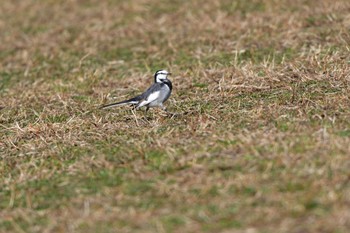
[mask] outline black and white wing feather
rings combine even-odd
[[[109,104],[101,106],[100,109],[105,109],[118,106],[129,105],[129,104],[132,105],[137,105],[140,101],[142,98],[140,94],[139,96],[137,96],[133,98],[119,102]]]
[[[105,109],[118,106],[129,105],[137,105],[138,108],[146,105],[150,103],[158,98],[161,87],[164,84],[159,83],[155,83],[150,87],[149,87],[145,92],[140,95],[130,99],[119,102],[109,104],[101,106],[100,109]]]

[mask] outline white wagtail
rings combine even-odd
[[[170,97],[172,89],[172,85],[171,81],[166,77],[171,74],[165,70],[158,70],[154,76],[154,84],[150,87],[143,93],[133,98],[119,102],[110,104],[104,105],[99,108],[104,109],[117,106],[127,105],[131,105],[138,109],[145,106],[147,112],[150,107],[160,107],[164,110],[167,111],[165,106],[162,104]]]

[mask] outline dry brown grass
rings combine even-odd
[[[350,3],[345,0],[303,1],[275,0],[255,1],[165,1],[147,0],[119,1],[52,1],[2,1],[0,5],[0,170],[0,232],[322,232],[348,232],[350,228],[349,152],[350,148],[349,102],[350,58]],[[167,104],[170,110],[181,114],[171,119],[154,109],[147,117],[140,111],[134,116],[127,107],[100,112],[96,107],[116,97],[120,99],[142,91],[152,82],[152,72],[163,67],[173,72],[174,93]]]

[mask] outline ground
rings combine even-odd
[[[164,1],[158,0],[106,1],[20,0],[0,2],[0,232],[294,232],[349,232],[350,226],[350,85],[350,2],[346,0],[256,0],[216,1],[184,0]],[[97,109],[103,104],[125,99],[143,91],[153,82],[153,74],[158,68],[172,71],[173,93],[165,105],[178,115],[168,116],[158,109],[152,109],[147,113],[124,107],[105,110]]]

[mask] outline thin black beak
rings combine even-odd
[[[172,73],[167,73],[167,75],[172,75]]]

